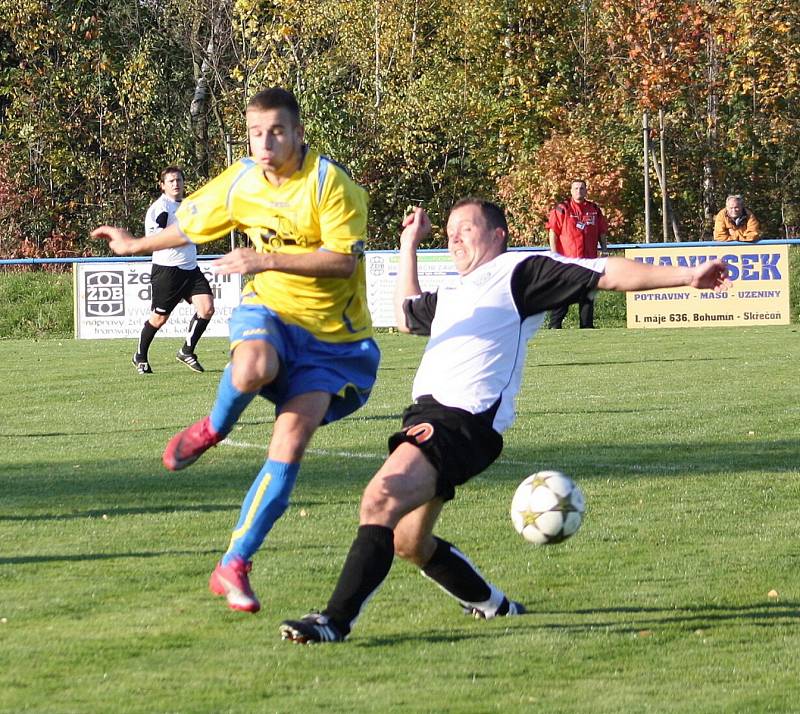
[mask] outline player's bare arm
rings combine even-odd
[[[253,274],[272,270],[310,277],[333,278],[349,278],[355,270],[358,258],[353,254],[346,254],[325,250],[318,250],[314,252],[301,254],[260,253],[251,248],[238,248],[211,262],[212,269],[219,274]]]
[[[419,284],[417,268],[417,249],[423,239],[430,233],[431,227],[429,217],[423,208],[415,207],[403,220],[403,230],[400,237],[399,266],[398,277],[395,289],[394,302],[395,316],[399,331],[408,333],[403,310],[403,302],[407,297],[420,294],[422,289]]]
[[[188,239],[182,234],[176,224],[172,224],[156,234],[138,239],[124,229],[112,226],[101,226],[91,232],[90,237],[107,240],[109,247],[116,255],[123,256],[148,255],[157,250],[181,246],[188,243]]]
[[[658,266],[616,257],[608,258],[605,271],[598,283],[598,287],[605,290],[623,291],[640,290],[686,286],[702,289],[724,290],[729,284],[727,264],[720,260],[708,261],[692,267]]]

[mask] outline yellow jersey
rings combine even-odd
[[[183,201],[176,214],[176,221],[183,234],[194,243],[205,243],[226,235],[234,228],[247,234],[255,251],[300,254],[323,250],[359,256],[357,266],[350,278],[310,277],[275,271],[259,272],[243,289],[242,304],[262,304],[273,310],[286,322],[303,327],[319,339],[328,342],[350,342],[370,337],[372,333],[371,318],[367,307],[364,251],[368,201],[366,191],[353,181],[346,171],[326,157],[307,149],[300,169],[280,186],[273,186],[251,158],[241,159]]]

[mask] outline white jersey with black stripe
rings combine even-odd
[[[144,223],[146,236],[157,233],[175,222],[175,213],[182,203],[172,200],[163,193],[147,210]],[[194,270],[197,266],[197,249],[194,243],[190,242],[182,246],[154,251],[152,255],[152,263],[158,265],[176,267],[186,270]]]
[[[409,298],[404,305],[407,325],[415,334],[429,334],[430,338],[414,381],[412,392],[413,399],[429,394],[442,404],[479,414],[497,405],[492,428],[501,433],[513,423],[515,416],[515,398],[520,386],[528,342],[542,325],[547,310],[576,301],[594,291],[606,265],[606,259],[571,259],[548,252],[538,253],[512,252],[503,254],[465,276],[455,278],[441,286],[438,291]]]

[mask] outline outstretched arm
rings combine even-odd
[[[701,289],[723,290],[728,284],[728,266],[723,261],[717,260],[704,262],[692,267],[659,266],[617,257],[610,257],[607,262],[605,271],[598,283],[598,287],[605,290],[612,290],[621,292],[685,286],[689,286]]]
[[[318,250],[310,253],[296,254],[268,253],[259,253],[251,248],[238,248],[211,263],[212,269],[219,274],[251,274],[271,270],[311,277],[349,278],[357,266],[357,256],[325,250]]]
[[[148,255],[157,250],[185,245],[190,241],[180,232],[177,224],[173,224],[153,235],[137,239],[125,229],[111,226],[100,226],[89,235],[94,238],[108,240],[109,248],[118,256]]]
[[[396,323],[400,332],[409,332],[406,322],[403,306],[405,299],[411,296],[418,295],[422,292],[419,283],[417,268],[417,249],[421,241],[430,233],[431,227],[429,218],[425,210],[416,206],[403,220],[403,230],[400,237],[400,244],[398,278],[395,289],[394,300],[394,307]]]

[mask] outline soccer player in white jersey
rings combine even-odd
[[[504,431],[514,420],[514,399],[520,386],[527,343],[541,326],[548,310],[584,299],[598,289],[625,291],[681,286],[718,290],[727,283],[727,267],[722,261],[709,261],[692,268],[653,266],[620,258],[576,259],[549,253],[506,252],[508,229],[502,209],[489,202],[469,197],[454,205],[447,222],[448,249],[459,276],[435,293],[423,293],[418,282],[416,249],[431,227],[426,213],[420,208],[405,219],[400,241],[400,259],[395,308],[400,331],[431,335],[411,390],[414,402],[404,413],[402,430],[389,437],[390,455],[366,487],[360,505],[360,525],[336,585],[324,611],[281,623],[281,637],[300,643],[341,641],[348,636],[358,615],[388,574],[395,554],[411,562],[461,604],[465,611],[481,618],[522,614],[525,608],[487,580],[458,548],[432,533],[444,503],[454,497],[455,489],[488,467],[501,453]]]
[[[287,508],[305,449],[318,427],[345,417],[365,404],[375,380],[380,354],[372,335],[371,319],[367,306],[364,254],[367,220],[367,194],[341,167],[304,144],[304,132],[295,96],[282,88],[272,88],[256,93],[247,105],[246,118],[251,155],[234,164],[184,201],[173,224],[157,235],[137,240],[121,229],[103,225],[91,235],[109,240],[112,251],[123,255],[143,253],[157,249],[214,240],[237,228],[245,232],[254,248],[239,248],[211,263],[216,272],[255,275],[243,290],[241,305],[235,309],[229,323],[232,360],[223,373],[210,414],[170,439],[162,459],[169,470],[184,469],[227,435],[249,403],[259,394],[276,404],[276,417],[266,460],[247,493],[228,547],[208,581],[211,591],[226,598],[229,608],[254,613],[261,607],[249,581],[251,559],[274,524]]]
[[[144,324],[132,362],[140,374],[152,374],[148,355],[150,346],[158,331],[168,320],[175,307],[183,300],[191,303],[195,309],[184,344],[176,354],[176,359],[197,373],[205,371],[195,355],[195,348],[214,314],[213,294],[208,281],[198,266],[196,246],[193,242],[178,246],[154,251],[152,257],[151,280],[151,314]],[[157,234],[175,222],[175,215],[184,197],[184,174],[179,166],[169,166],[162,170],[159,183],[162,193],[149,207],[145,216],[145,236]]]

